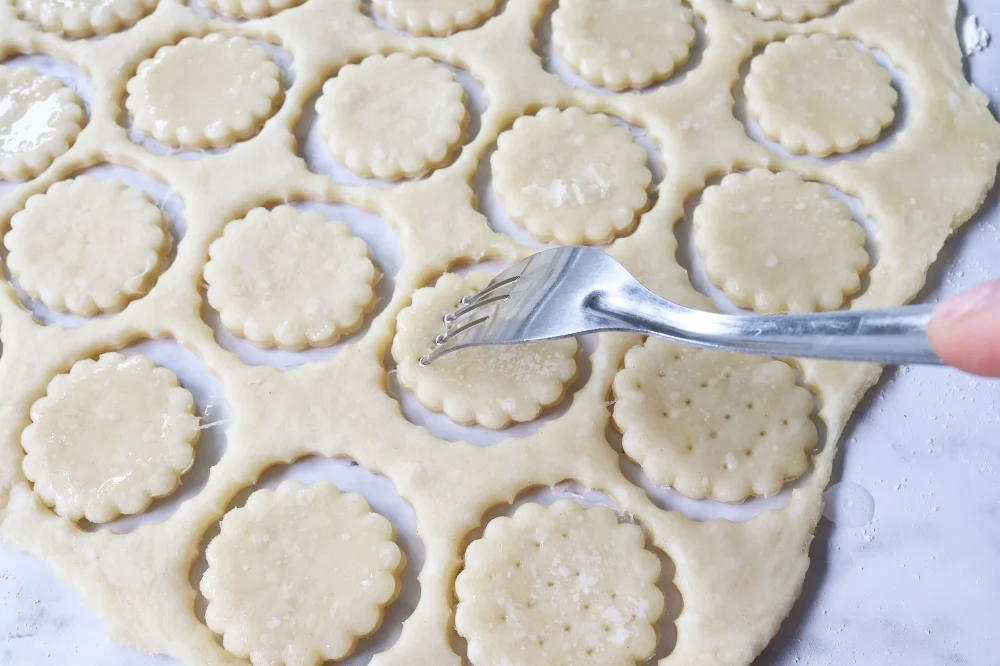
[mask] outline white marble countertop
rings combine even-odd
[[[865,527],[853,528],[823,520],[812,548],[812,563],[800,601],[757,663],[763,666],[874,664],[900,666],[997,663],[1000,652],[1000,484],[1000,381],[979,380],[946,369],[913,369],[889,373],[869,395],[843,441],[835,481],[849,481],[865,487],[875,499],[875,518]],[[99,621],[47,567],[32,557],[0,547],[0,666],[146,666],[175,664],[168,658],[140,654],[110,642]],[[983,211],[952,240],[931,276],[927,299],[951,294],[989,278],[1000,277],[1000,199],[995,190]],[[992,99],[995,114],[1000,103],[1000,45],[995,45],[969,59],[970,76]],[[993,0],[967,2],[987,30],[1000,40],[1000,6]],[[365,663],[368,654],[359,654],[344,663]]]

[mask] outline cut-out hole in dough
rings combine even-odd
[[[857,49],[871,54],[879,65],[888,70],[891,75],[891,84],[897,95],[892,122],[881,130],[878,138],[849,152],[820,157],[804,154],[794,154],[788,151],[779,143],[771,140],[766,136],[757,122],[748,111],[744,85],[753,59],[763,53],[763,48],[756,49],[751,57],[741,64],[739,77],[732,90],[734,101],[733,114],[744,126],[747,135],[755,141],[763,145],[771,152],[786,159],[802,160],[817,165],[832,165],[842,161],[863,161],[871,155],[882,151],[895,143],[897,136],[908,126],[910,105],[912,104],[911,91],[905,71],[895,66],[886,53],[880,50],[869,48],[859,42],[854,42]]]
[[[320,89],[305,104],[295,128],[295,135],[299,154],[313,172],[330,176],[340,184],[356,186],[367,185],[379,187],[389,187],[409,180],[386,181],[375,177],[360,177],[332,155],[320,131],[316,104],[323,95]],[[485,91],[480,81],[463,68],[435,60],[435,65],[451,72],[465,93],[465,104],[467,119],[460,141],[460,146],[465,146],[475,139],[481,126],[481,120],[487,105]],[[461,147],[456,147],[446,163],[420,178],[425,178],[435,171],[446,168],[461,152]]]
[[[392,297],[395,276],[402,264],[398,235],[380,215],[346,204],[338,204],[309,201],[291,202],[292,207],[305,211],[318,211],[331,220],[338,220],[347,224],[354,236],[364,240],[369,249],[371,259],[382,277],[375,286],[376,302],[371,311],[366,315],[360,328],[348,336],[341,339],[331,346],[310,348],[297,352],[291,352],[276,348],[262,348],[245,339],[235,336],[222,325],[218,314],[203,297],[202,318],[213,328],[217,342],[226,349],[235,353],[246,363],[252,365],[270,365],[283,369],[290,369],[306,363],[327,361],[332,358],[347,345],[359,341],[366,333],[372,320],[380,315]]]
[[[176,375],[181,386],[191,393],[195,402],[195,414],[199,421],[199,433],[193,465],[181,478],[179,487],[167,496],[156,500],[142,513],[126,516],[98,525],[82,520],[79,526],[86,530],[107,529],[117,533],[129,533],[141,525],[162,522],[174,514],[183,502],[196,496],[206,484],[211,469],[221,458],[226,448],[226,433],[231,417],[221,381],[206,369],[199,357],[171,339],[142,340],[118,351],[126,357],[140,354],[150,359],[157,365],[168,369]]]
[[[532,503],[548,507],[558,501],[573,501],[584,507],[603,507],[616,512],[620,523],[635,523],[632,519],[618,510],[613,499],[601,491],[587,489],[574,480],[564,480],[551,487],[541,486],[528,488],[522,491],[509,503],[499,504],[488,511],[483,517],[478,527],[465,537],[460,551],[464,556],[470,544],[482,538],[487,525],[496,518],[511,516],[525,504]],[[648,659],[639,663],[653,666],[672,652],[677,638],[675,622],[683,606],[681,594],[674,584],[675,564],[666,554],[650,542],[647,536],[644,549],[656,556],[660,565],[660,574],[656,586],[664,598],[664,610],[655,623],[657,638],[655,651]],[[452,629],[452,640],[464,663],[469,664],[467,640]],[[556,587],[557,581],[552,577],[539,574],[539,589],[543,595]],[[581,573],[579,569],[565,572],[579,582]],[[588,601],[582,601],[580,608],[588,612],[593,605]],[[583,629],[571,626],[569,631],[581,637]],[[523,605],[528,608],[534,608],[538,602],[530,600]],[[571,537],[568,531],[558,536],[563,539]],[[619,596],[615,591],[608,595],[613,600]],[[529,557],[537,548],[533,547],[526,553]]]
[[[400,576],[401,589],[397,598],[386,607],[382,624],[373,634],[361,640],[346,660],[338,663],[355,664],[368,663],[372,656],[388,649],[398,638],[402,624],[412,613],[420,598],[420,586],[418,578],[425,559],[425,551],[416,529],[416,518],[411,506],[397,494],[393,485],[387,478],[370,472],[352,460],[317,457],[306,457],[287,465],[281,465],[270,468],[263,473],[257,483],[241,491],[228,503],[227,512],[243,506],[254,491],[264,488],[274,490],[285,480],[295,480],[307,485],[323,482],[333,483],[342,493],[356,493],[365,498],[372,511],[388,519],[396,529],[395,541],[405,556],[406,562]],[[206,568],[205,547],[220,533],[218,520],[206,532],[202,539],[198,559],[193,563],[189,580],[196,593],[195,604],[196,615],[203,622],[206,602],[199,589]]]
[[[168,234],[168,248],[164,259],[156,272],[156,279],[160,278],[171,266],[176,255],[176,249],[186,230],[183,214],[184,203],[182,199],[166,184],[142,172],[123,166],[108,164],[103,164],[86,169],[70,176],[74,178],[84,175],[102,180],[116,179],[128,186],[143,191],[160,209],[167,224]],[[0,243],[0,256],[3,260],[3,274],[11,283],[20,302],[32,315],[36,321],[44,325],[56,325],[66,328],[75,328],[81,326],[95,318],[113,317],[117,313],[101,314],[88,317],[53,310],[40,301],[29,296],[11,274],[7,266],[8,249]]]
[[[539,56],[545,69],[559,78],[565,85],[602,94],[614,94],[611,90],[590,84],[570,66],[559,52],[552,37],[552,16],[560,4],[552,1],[547,7],[534,32],[534,50]],[[676,65],[666,79],[653,82],[642,88],[630,91],[642,94],[652,93],[662,88],[676,85],[684,81],[688,74],[699,66],[708,44],[704,21],[695,10],[691,24],[694,29],[695,35],[693,41],[688,48],[688,57],[683,63]],[[690,5],[682,3],[684,7],[690,11]]]

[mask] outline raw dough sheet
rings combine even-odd
[[[373,663],[459,663],[452,632],[453,586],[470,533],[480,536],[494,505],[525,500],[524,490],[574,479],[644,527],[649,549],[670,556],[684,609],[664,620],[676,625],[677,645],[664,664],[748,664],[774,634],[800,591],[840,432],[861,396],[879,377],[877,367],[800,363],[805,381],[819,397],[825,439],[808,476],[792,491],[743,511],[708,508],[708,515],[748,516],[762,506],[775,508],[745,522],[695,521],[652,502],[606,439],[608,388],[635,338],[607,335],[585,344],[586,366],[565,404],[544,421],[494,433],[451,427],[415,428],[412,421],[444,424],[444,416],[422,414],[384,369],[397,315],[415,290],[455,265],[480,261],[510,262],[539,247],[525,232],[497,219],[496,206],[475,207],[469,182],[482,176],[498,134],[540,106],[579,107],[633,123],[662,162],[651,163],[659,195],[634,232],[609,249],[653,289],[682,303],[711,308],[674,259],[684,205],[725,172],[755,168],[790,170],[862,201],[865,219],[877,228],[878,261],[855,308],[900,304],[918,294],[930,263],[952,230],[971,217],[991,184],[1000,154],[1000,133],[980,93],[965,83],[954,29],[954,3],[856,0],[830,16],[803,25],[761,22],[720,0],[692,1],[703,34],[692,63],[652,94],[611,95],[573,80],[573,87],[545,73],[531,47],[531,28],[549,21],[540,2],[513,0],[483,28],[441,40],[411,38],[372,24],[352,2],[310,2],[263,20],[234,24],[164,0],[149,19],[104,41],[64,41],[14,21],[12,9],[0,6],[0,56],[42,51],[87,72],[83,101],[89,119],[72,148],[35,182],[1,190],[0,217],[5,227],[30,195],[107,162],[134,170],[130,177],[168,210],[175,245],[154,290],[119,314],[89,320],[32,309],[45,326],[32,319],[10,285],[0,290],[0,385],[11,388],[0,397],[0,530],[5,543],[45,559],[104,621],[112,637],[143,651],[168,654],[186,663],[243,663],[226,653],[197,615],[197,567],[225,509],[241,505],[263,470],[307,456],[354,459],[329,464],[345,492],[352,484],[391,498],[372,507],[398,524],[413,515],[420,539],[399,538],[408,560],[400,599],[389,607],[386,628],[361,647],[361,654],[380,653]],[[135,531],[136,516],[103,528],[75,526],[42,506],[20,472],[20,434],[49,381],[79,360],[117,349],[146,353],[162,366],[199,366],[201,378],[178,376],[195,395],[206,429],[198,446],[199,468],[173,497],[147,512],[154,525]],[[367,241],[385,278],[377,288],[382,300],[349,344],[294,354],[258,350],[221,330],[199,284],[209,245],[252,207],[287,201],[350,221],[353,233]],[[308,130],[312,105],[325,81],[370,53],[423,55],[472,74],[459,77],[474,108],[476,93],[490,101],[466,129],[466,144],[454,162],[427,179],[386,188],[333,167]],[[742,96],[739,66],[770,40],[816,31],[865,43],[907,76],[907,118],[871,148],[836,159],[794,158],[732,117],[729,89]],[[207,153],[174,155],[151,141],[130,142],[122,102],[125,83],[157,47],[211,31],[280,44],[292,58],[282,105],[253,139]],[[294,158],[296,134],[307,163]],[[420,598],[401,631],[398,624]]]

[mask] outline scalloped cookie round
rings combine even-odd
[[[391,181],[418,177],[448,162],[459,147],[468,118],[464,90],[450,71],[426,57],[413,58],[398,52],[388,56],[376,55],[370,56],[357,65],[347,65],[323,86],[323,93],[316,105],[319,131],[333,157],[357,175]]]
[[[546,408],[561,402],[576,375],[578,343],[573,338],[526,344],[469,348],[443,356],[430,365],[421,366],[419,360],[433,349],[435,336],[443,332],[443,316],[456,310],[461,299],[483,288],[494,278],[489,272],[476,272],[464,277],[456,274],[444,274],[435,285],[417,290],[409,306],[400,312],[391,349],[392,356],[397,364],[397,375],[402,386],[413,393],[424,408],[443,413],[456,424],[476,424],[493,429],[502,429],[514,422],[532,421]]]
[[[637,144],[628,128],[614,124],[606,115],[588,113],[574,107],[564,111],[553,108],[542,109],[537,115],[518,118],[511,129],[499,135],[491,163],[494,189],[499,200],[512,220],[541,242],[554,241],[561,245],[599,245],[632,232],[648,203],[648,189],[652,180],[645,150]]]
[[[375,631],[382,622],[384,608],[397,596],[400,588],[398,575],[405,565],[404,555],[394,540],[394,527],[388,519],[371,511],[362,495],[342,492],[326,481],[308,486],[291,479],[280,484],[275,491],[264,489],[252,493],[244,506],[228,512],[222,519],[220,533],[207,545],[208,568],[199,586],[208,603],[204,622],[220,636],[227,651],[254,664],[316,666],[326,661],[343,659],[353,651],[358,639]]]
[[[762,19],[769,20],[777,19],[792,22],[800,22],[830,13],[835,8],[846,0],[731,0],[736,7],[749,12]]]
[[[175,45],[160,48],[153,57],[142,62],[127,85],[126,107],[133,117],[135,126],[143,133],[168,146],[192,150],[210,147],[224,147],[257,134],[283,99],[280,69],[265,49],[242,37],[226,37],[220,34],[211,34],[203,38],[187,37]]]
[[[808,453],[816,446],[818,435],[810,414],[814,411],[813,394],[797,385],[794,370],[783,362],[762,357],[702,350],[652,338],[626,352],[624,367],[613,380],[615,426],[622,432],[623,449],[656,485],[670,486],[686,497],[697,499],[709,497],[726,502],[739,502],[751,496],[770,496],[780,491],[785,481],[799,477],[809,467]]]
[[[73,0],[69,2],[62,0],[16,0],[16,7],[24,18],[40,25],[44,30],[77,39],[109,34],[132,26],[153,11],[157,4],[157,0]]]
[[[432,36],[441,37],[480,25],[496,10],[501,0],[373,0],[372,5],[373,9],[397,28],[418,36]]]
[[[795,34],[784,41],[770,43],[761,55],[753,58],[744,86],[748,110],[767,138],[778,142],[791,153],[822,157],[835,153],[845,153],[876,140],[884,129],[892,123],[898,95],[892,84],[890,71],[879,64],[870,52],[859,49],[852,41],[835,39],[823,34],[814,34],[808,37]]]
[[[665,80],[688,59],[697,34],[692,26],[693,12],[677,0],[561,0],[552,17],[552,40],[557,50],[569,66],[589,83],[615,91],[644,88],[655,82]]]
[[[85,114],[76,94],[55,77],[46,75],[28,67],[10,67],[0,65],[0,99],[4,100],[0,108],[0,180],[20,181],[35,177],[49,167],[56,158],[70,149],[85,121]]]
[[[126,357],[114,352],[75,363],[69,373],[57,375],[49,384],[46,396],[33,403],[30,413],[32,423],[22,432],[23,471],[44,503],[61,516],[74,520],[85,518],[92,523],[104,523],[119,516],[142,512],[156,498],[170,494],[194,462],[194,446],[200,432],[192,395],[180,386],[174,373],[143,356]]]
[[[163,214],[144,192],[113,179],[104,180],[81,175],[76,179],[56,183],[46,193],[29,197],[24,209],[14,215],[3,242],[9,251],[8,267],[23,289],[51,309],[86,316],[123,310],[129,301],[147,293],[152,286],[164,261],[169,239]]]
[[[301,211],[290,206],[280,206],[272,210],[258,208],[249,212],[246,217],[229,223],[222,237],[213,242],[209,249],[210,258],[204,269],[209,304],[218,311],[222,322],[229,331],[262,347],[277,347],[290,351],[300,351],[308,347],[328,346],[359,328],[376,302],[375,285],[380,277],[363,239],[353,236],[345,223],[328,219],[318,211]]]
[[[231,18],[240,19],[256,19],[272,16],[280,12],[303,4],[306,0],[202,0],[203,4],[209,9]]]
[[[661,568],[657,556],[645,549],[644,532],[636,525],[619,522],[616,513],[605,507],[584,508],[572,500],[560,500],[547,507],[531,502],[522,506],[510,517],[495,518],[487,525],[482,538],[470,544],[465,554],[465,568],[456,579],[455,590],[458,601],[455,614],[455,630],[468,641],[468,657],[474,666],[496,666],[502,664],[572,664],[582,666],[632,666],[652,656],[656,645],[655,622],[664,611],[664,596],[657,586]]]

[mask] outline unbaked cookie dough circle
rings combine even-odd
[[[660,570],[659,558],[644,548],[645,537],[637,525],[619,523],[615,512],[605,507],[584,508],[570,500],[560,500],[547,507],[532,502],[522,506],[510,517],[495,518],[487,525],[482,538],[470,544],[465,554],[465,567],[456,580],[455,630],[468,641],[468,657],[474,666],[495,666],[499,664],[571,664],[583,666],[632,666],[652,656],[656,645],[655,623],[664,610],[664,596],[657,586]]]
[[[153,57],[142,62],[127,86],[126,106],[139,130],[168,146],[192,150],[210,147],[224,147],[255,135],[276,109],[282,98],[281,72],[266,50],[244,38],[212,34],[203,38],[187,37],[177,44],[160,48]]]
[[[336,77],[326,82],[316,106],[320,133],[333,157],[357,175],[391,181],[419,177],[449,161],[459,147],[468,118],[464,90],[451,72],[424,57],[414,59],[399,52],[388,56],[372,55],[357,65],[344,66]]]
[[[81,130],[84,119],[84,112],[76,95],[57,78],[43,74],[31,68],[0,66],[0,125],[0,180],[20,181],[35,177],[46,169],[60,155],[68,150]]]
[[[68,374],[59,374],[49,383],[46,396],[35,402],[30,411],[32,423],[22,432],[21,443],[26,454],[21,467],[41,499],[61,516],[74,520],[85,518],[92,523],[104,523],[119,516],[142,512],[156,498],[170,494],[194,461],[194,446],[200,430],[192,395],[179,385],[175,375],[143,356],[126,357],[114,352],[75,363]]]
[[[791,22],[799,22],[828,14],[833,9],[846,0],[731,0],[735,6],[745,11],[751,12],[756,16],[765,20],[771,20],[778,19]]]
[[[667,78],[687,61],[696,37],[692,11],[677,0],[561,0],[552,17],[552,38],[554,45],[567,64],[590,84],[611,90],[640,89]]]
[[[736,305],[763,313],[800,313],[838,309],[861,285],[860,275],[869,265],[865,230],[854,221],[846,204],[832,197],[821,185],[804,181],[793,173],[755,169],[746,174],[730,174],[718,185],[707,188],[693,215],[694,238],[697,251],[704,260],[708,276]]]
[[[614,379],[614,423],[623,434],[622,443],[625,453],[639,464],[652,483],[671,487],[686,497],[697,499],[709,497],[726,502],[739,502],[751,496],[770,496],[780,491],[785,481],[801,476],[809,467],[808,453],[816,446],[818,434],[810,415],[814,410],[813,394],[797,385],[794,370],[783,362],[763,357],[701,350],[649,337],[644,344],[632,348],[625,356],[625,363]]]
[[[373,0],[372,5],[373,9],[397,28],[418,36],[444,36],[479,25],[494,12],[501,0]]]
[[[263,18],[274,15],[284,10],[301,5],[306,0],[202,0],[203,4],[209,9],[225,16],[237,19],[254,19]]]
[[[16,7],[25,19],[40,24],[44,30],[57,33],[76,39],[108,34],[132,26],[155,9],[158,0],[16,0]]]
[[[574,107],[564,111],[553,108],[542,109],[537,115],[521,117],[497,139],[497,149],[490,160],[495,194],[512,220],[541,242],[553,241],[562,245],[599,245],[629,233],[648,204],[648,188],[652,179],[645,150],[637,144],[627,128],[615,124],[605,115],[588,113]]]
[[[120,181],[81,176],[75,179],[56,183],[46,193],[29,197],[24,209],[13,216],[10,230],[3,239],[9,252],[8,267],[23,289],[51,309],[86,316],[122,310],[130,301],[147,293],[152,286],[164,261],[168,240],[163,213],[143,191],[129,187]]]
[[[280,484],[275,491],[264,489],[252,493],[243,507],[234,509],[222,517],[220,534],[209,543],[206,552],[208,567],[199,587],[208,602],[204,622],[223,639],[223,646],[233,654],[257,664],[316,666],[328,660],[340,660],[352,652],[358,639],[375,631],[381,623],[384,607],[396,597],[400,588],[398,576],[406,561],[395,541],[392,522],[371,510],[363,497],[353,493],[342,494],[334,485],[323,482],[308,486],[291,479]]]
[[[323,347],[358,329],[376,301],[374,287],[380,276],[369,255],[368,247],[362,239],[352,236],[346,223],[329,220],[318,211],[302,211],[290,206],[280,206],[272,210],[258,208],[249,212],[246,217],[228,224],[222,236],[209,247],[210,258],[204,269],[209,304],[218,311],[222,322],[230,332],[263,347],[277,346],[288,351],[300,351],[308,347]]]
[[[744,87],[748,111],[757,122],[766,137],[779,143],[791,153],[822,157],[835,153],[845,153],[876,140],[884,128],[892,123],[898,95],[891,81],[891,73],[879,64],[871,53],[860,49],[851,41],[834,39],[824,34],[814,34],[808,37],[795,34],[784,41],[769,44],[762,54],[752,59]]]
[[[576,375],[577,342],[574,338],[519,345],[478,347],[466,349],[444,356],[427,366],[421,366],[419,360],[434,348],[434,338],[443,331],[443,316],[457,309],[462,298],[483,289],[494,277],[486,272],[476,272],[464,277],[456,274],[446,274],[440,277],[435,286],[416,290],[409,306],[401,311],[397,319],[397,331],[390,350],[397,365],[397,376],[402,386],[413,393],[426,409],[444,413],[454,422],[461,424],[476,424],[493,429],[502,429],[514,422],[533,421],[545,408],[560,403]]]

